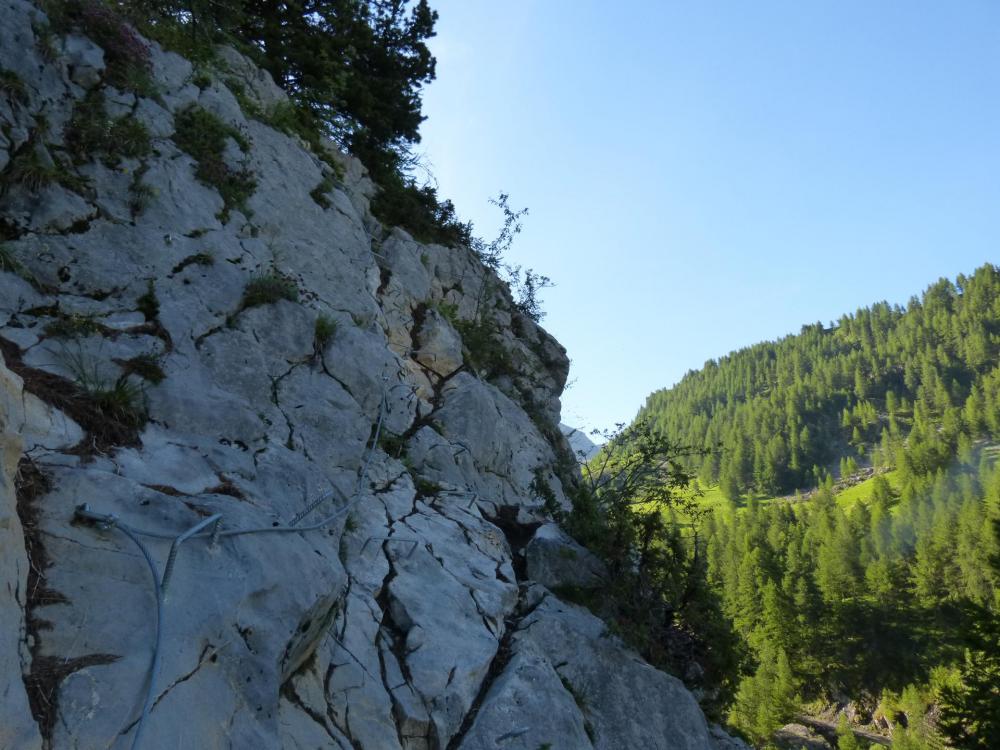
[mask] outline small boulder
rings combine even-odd
[[[99,84],[102,79],[105,69],[104,52],[100,47],[84,36],[76,34],[69,34],[65,39],[63,46],[63,60],[68,80],[87,90],[92,88]]]
[[[416,338],[418,349],[415,356],[416,360],[438,375],[445,376],[450,375],[462,365],[462,339],[446,319],[435,310],[428,309]]]
[[[575,541],[553,522],[539,527],[525,549],[527,577],[551,589],[557,589],[561,587],[596,588],[604,584],[607,578],[607,570],[601,561],[592,553]]]

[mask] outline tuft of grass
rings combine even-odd
[[[154,354],[146,353],[134,357],[121,363],[123,370],[124,376],[132,374],[136,375],[154,384],[159,384],[166,378],[165,374],[161,367],[159,357]]]
[[[335,186],[336,184],[332,177],[327,176],[309,193],[315,203],[325,210],[330,208],[332,204],[327,195]]]
[[[186,257],[172,269],[172,273],[176,274],[185,268],[191,265],[212,266],[215,262],[214,256],[209,253],[201,252]]]
[[[282,299],[294,302],[298,302],[298,288],[293,282],[274,271],[254,275],[245,289],[242,304],[242,309],[274,303]]]
[[[322,351],[333,338],[337,330],[337,321],[324,314],[320,314],[315,321],[314,332],[314,339],[318,350]]]
[[[144,165],[134,172],[129,187],[129,208],[133,219],[140,215],[149,205],[157,194],[157,190],[151,186],[145,183],[142,179],[148,168]]]
[[[151,279],[147,281],[147,291],[137,299],[137,305],[136,309],[144,315],[147,321],[152,321],[156,319],[159,313],[159,301],[155,292],[154,282]]]
[[[117,153],[126,158],[140,158],[149,154],[152,150],[151,139],[147,128],[142,122],[134,117],[125,117],[118,120],[112,125],[111,132],[112,141],[117,145]]]
[[[45,399],[64,411],[87,431],[87,440],[78,448],[86,455],[120,445],[138,445],[138,431],[148,420],[143,390],[139,385],[129,382],[127,373],[113,381],[109,380],[96,361],[78,348],[74,351],[67,347],[62,351],[61,361],[71,374],[72,383],[47,373],[35,372],[35,386],[45,393]]]
[[[380,449],[388,455],[394,458],[398,458],[402,455],[406,445],[406,439],[401,435],[392,434],[385,429],[380,435],[378,445]]]
[[[133,428],[142,427],[149,418],[145,408],[142,388],[130,382],[124,376],[109,386],[90,391],[89,394],[97,410],[107,419],[122,425]]]
[[[15,72],[8,70],[0,70],[0,94],[5,96],[15,103],[22,105],[28,103],[28,94],[26,85]]]
[[[33,285],[37,285],[37,281],[32,273],[19,261],[14,256],[10,248],[0,243],[0,272],[7,272],[16,274],[26,281]]]
[[[56,162],[42,158],[41,152],[33,145],[38,135],[38,130],[35,135],[13,158],[0,179],[0,194],[6,192],[11,186],[20,185],[32,192],[37,192],[48,185],[59,184],[70,190],[79,192],[85,190],[89,184],[88,179],[72,173]]]
[[[43,60],[47,63],[53,63],[58,57],[58,50],[57,37],[48,24],[41,24],[36,28],[34,28],[36,41],[36,49]]]
[[[59,182],[59,172],[56,168],[44,163],[34,148],[30,147],[21,151],[12,161],[6,170],[5,181],[5,187],[14,184],[22,185],[31,192],[36,192],[45,187]]]
[[[46,335],[55,338],[62,338],[66,339],[86,337],[102,331],[102,327],[92,316],[75,313],[61,316],[50,322],[43,329]]]
[[[466,360],[474,372],[481,377],[494,377],[512,371],[512,363],[508,352],[496,337],[497,330],[496,323],[485,315],[473,321],[456,319],[452,323],[462,339]]]
[[[233,169],[223,160],[227,139],[232,138],[244,154],[249,150],[250,144],[244,135],[237,129],[223,122],[214,115],[200,107],[194,106],[179,114],[175,121],[176,130],[173,137],[178,146],[198,161],[196,176],[202,183],[215,188],[224,200],[224,208],[219,217],[223,222],[227,221],[231,210],[235,208],[246,213],[246,201],[252,196],[257,184],[255,174],[247,168]]]
[[[109,118],[105,110],[103,93],[93,91],[75,105],[66,133],[67,143],[75,161],[80,164],[100,155],[109,166],[114,166],[123,158],[141,158],[148,155],[152,149],[150,134],[145,125],[134,117],[128,116],[115,120]]]
[[[191,83],[201,90],[203,90],[210,87],[212,83],[212,79],[208,73],[204,71],[197,71],[191,80]]]
[[[440,484],[420,477],[414,479],[415,488],[419,496],[430,496],[437,495],[443,489]]]

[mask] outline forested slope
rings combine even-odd
[[[903,307],[880,303],[843,317],[830,328],[818,322],[778,341],[758,344],[707,363],[702,370],[689,372],[676,386],[652,393],[641,412],[663,433],[679,443],[720,449],[704,460],[699,473],[703,483],[719,481],[730,499],[751,489],[770,496],[816,485],[827,472],[837,473],[841,459],[880,464],[897,463],[902,471],[922,475],[947,466],[956,450],[1000,431],[1000,269],[987,264],[968,277],[939,281]]]
[[[723,613],[739,635],[747,658],[729,721],[762,746],[782,724],[803,713],[850,716],[851,723],[892,737],[894,748],[994,748],[1000,715],[995,686],[1000,678],[999,472],[997,438],[1000,433],[1000,270],[987,264],[968,277],[939,281],[903,308],[881,303],[844,317],[831,327],[805,326],[799,334],[738,351],[685,376],[676,387],[651,394],[641,415],[675,445],[707,449],[707,454],[678,449],[679,455],[696,455],[702,482],[719,482],[730,501],[705,514],[690,554],[705,550],[708,583],[721,599]],[[870,463],[875,473],[850,504],[837,502],[833,479]],[[808,499],[767,497],[818,486]],[[844,726],[842,747],[853,747]]]

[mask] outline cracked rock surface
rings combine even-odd
[[[569,508],[562,483],[574,481],[557,421],[569,363],[562,346],[514,307],[509,291],[469,250],[419,243],[402,230],[381,226],[368,209],[374,189],[362,165],[328,145],[321,154],[241,111],[233,86],[265,113],[286,100],[268,76],[230,48],[197,77],[189,61],[149,43],[155,90],[144,97],[108,86],[104,51],[80,29],[52,37],[45,14],[27,0],[0,0],[0,66],[24,83],[23,96],[0,91],[0,616],[0,746],[11,750],[129,748],[139,728],[157,630],[157,599],[146,553],[164,586],[159,657],[142,747],[436,750],[503,748],[714,748],[696,701],[678,681],[644,664],[587,612],[562,603],[515,562],[525,539],[509,539],[501,529],[541,530],[527,568],[553,587],[574,572],[596,582],[604,570],[548,522],[538,487],[546,484],[548,501]],[[174,142],[176,116],[197,105],[239,130],[251,145],[244,156],[232,141],[225,156],[254,173],[256,188],[244,207],[225,212],[221,195],[195,177],[196,162]],[[138,119],[150,135],[152,150],[140,159],[72,154],[66,136],[76,105],[98,95],[109,117]],[[491,315],[503,366],[477,370],[455,323]],[[13,179],[11,165],[30,158],[48,166],[48,185]],[[279,279],[288,293],[254,301],[247,291],[265,280]],[[176,536],[217,515],[221,524],[170,549]],[[311,196],[319,184],[332,185],[321,202]],[[82,504],[108,522],[77,515]]]

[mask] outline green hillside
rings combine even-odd
[[[782,340],[758,344],[706,363],[702,370],[689,372],[675,387],[652,393],[640,413],[660,432],[677,443],[715,449],[697,468],[702,485],[719,484],[730,499],[751,490],[769,497],[816,486],[825,475],[869,463],[879,466],[897,465],[903,475],[925,474],[948,465],[957,451],[979,439],[1000,433],[1000,269],[987,264],[968,277],[939,281],[903,307],[880,303],[843,317],[831,328],[817,322]]]
[[[843,317],[834,327],[805,326],[800,334],[740,350],[685,376],[676,387],[651,394],[641,414],[697,473],[698,505],[705,519],[688,543],[693,560],[704,554],[708,587],[720,600],[722,616],[738,637],[745,655],[727,720],[758,747],[769,746],[773,731],[803,712],[836,724],[835,713],[851,705],[854,728],[892,738],[893,747],[915,750],[992,747],[1000,718],[994,686],[1000,679],[1000,440],[1000,270],[990,264],[955,282],[941,280],[903,308],[880,304]]]

